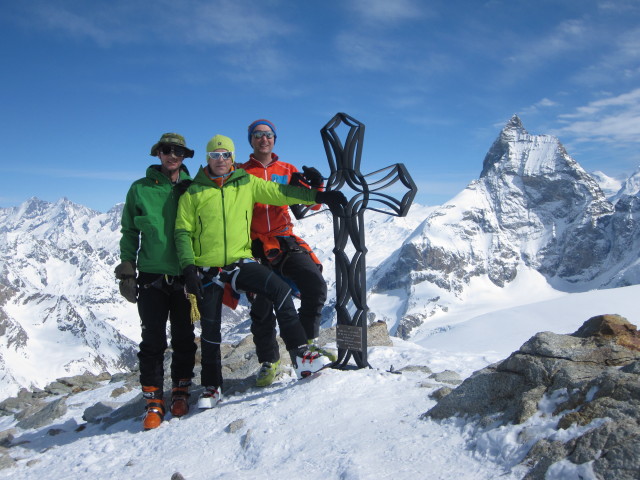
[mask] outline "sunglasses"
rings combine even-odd
[[[254,131],[252,134],[253,138],[258,139],[263,138],[261,137],[266,137],[269,139],[275,138],[275,134],[271,131]]]
[[[233,155],[233,152],[229,151],[225,152],[208,152],[208,157],[213,160],[223,159],[226,160],[231,159]]]
[[[168,155],[172,153],[176,156],[179,157],[186,157],[187,155],[187,151],[184,147],[172,145],[162,145],[160,148],[161,153],[165,155]]]

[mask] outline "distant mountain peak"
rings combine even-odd
[[[517,114],[514,114],[507,123],[503,129],[503,131],[508,130],[516,129],[521,130],[525,133],[527,133],[521,121],[521,120]]]
[[[530,135],[524,127],[521,120],[517,114],[514,114],[509,120],[503,128],[486,155],[483,164],[483,168],[480,177],[484,177],[503,163],[508,162],[511,156],[510,152],[513,146],[520,141],[529,139]]]
[[[517,114],[514,114],[505,125],[502,130],[499,136],[497,141],[510,142],[514,142],[529,136],[529,132],[525,129],[521,120]]]
[[[513,115],[494,142],[485,157],[480,178],[484,178],[491,175],[523,175],[529,177],[546,176],[552,173],[568,172],[583,169],[570,156],[557,137],[550,135],[533,135],[527,132],[518,116]],[[573,175],[582,176],[582,173]]]
[[[618,191],[611,198],[612,203],[616,202],[622,197],[628,195],[635,196],[640,194],[640,166],[634,173],[633,173],[625,180],[622,183]]]

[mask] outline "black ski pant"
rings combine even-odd
[[[313,339],[319,336],[322,309],[327,297],[327,286],[320,269],[319,265],[315,263],[309,254],[305,252],[289,252],[282,263],[275,268],[285,277],[293,282],[297,287],[300,293],[300,306],[298,313],[301,323],[305,331],[306,339]],[[274,314],[273,301],[258,293],[251,307],[250,316],[252,321],[251,330],[259,363],[274,362],[280,358],[276,335],[276,318]]]
[[[281,335],[285,343],[287,350],[294,350],[307,343],[304,329],[300,323],[291,295],[291,289],[281,278],[268,268],[256,262],[243,260],[229,267],[237,266],[239,270],[235,279],[235,285],[238,290],[256,293],[268,299],[273,305]],[[203,299],[198,302],[201,318],[201,350],[202,364],[201,383],[205,386],[223,386],[222,367],[220,347],[221,339],[221,317],[223,288],[214,283],[204,287]],[[206,272],[202,283],[208,284]]]
[[[175,277],[169,277],[171,281],[176,283],[169,284],[163,275],[140,272],[138,276],[139,293],[137,303],[138,310],[141,321],[141,341],[138,352],[141,385],[158,387],[162,391],[164,380],[164,354],[167,347],[167,320],[169,320],[172,352],[171,367],[171,380],[176,382],[182,379],[191,379],[193,375],[197,346],[195,342],[194,327],[190,318],[190,305],[184,294],[182,283]]]

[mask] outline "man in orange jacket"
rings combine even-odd
[[[317,346],[316,341],[319,335],[321,314],[327,295],[327,286],[322,274],[322,265],[307,243],[293,233],[293,225],[287,206],[275,206],[255,203],[251,228],[252,254],[280,275],[299,293],[300,302],[299,317],[306,333],[310,349],[317,351],[335,361],[335,355]],[[273,150],[277,136],[274,124],[266,119],[258,119],[248,126],[248,138],[253,150],[248,162],[240,166],[249,173],[263,179],[285,184],[302,182],[310,187],[322,189],[322,176],[316,169],[303,167],[304,174],[299,173],[295,166],[280,160]],[[257,386],[267,386],[271,384],[278,372],[280,360],[275,328],[276,324],[272,303],[263,296],[257,295],[251,306],[252,332],[258,358],[262,365],[256,381]],[[319,204],[312,209],[320,209]]]

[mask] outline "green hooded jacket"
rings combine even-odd
[[[122,261],[129,261],[134,263],[140,272],[174,275],[181,275],[181,270],[175,248],[174,237],[175,220],[179,196],[175,191],[169,178],[162,173],[159,165],[153,165],[147,168],[145,177],[134,182],[127,193],[126,200],[122,214],[121,225],[120,255]],[[180,172],[180,181],[191,179],[184,165]]]
[[[274,205],[315,204],[316,190],[280,184],[263,180],[240,169],[233,171],[225,181],[222,187],[208,177],[201,166],[193,182],[180,199],[176,222],[175,241],[181,268],[191,264],[204,267],[221,267],[236,262],[241,258],[252,258],[250,230],[254,206],[256,202]]]

